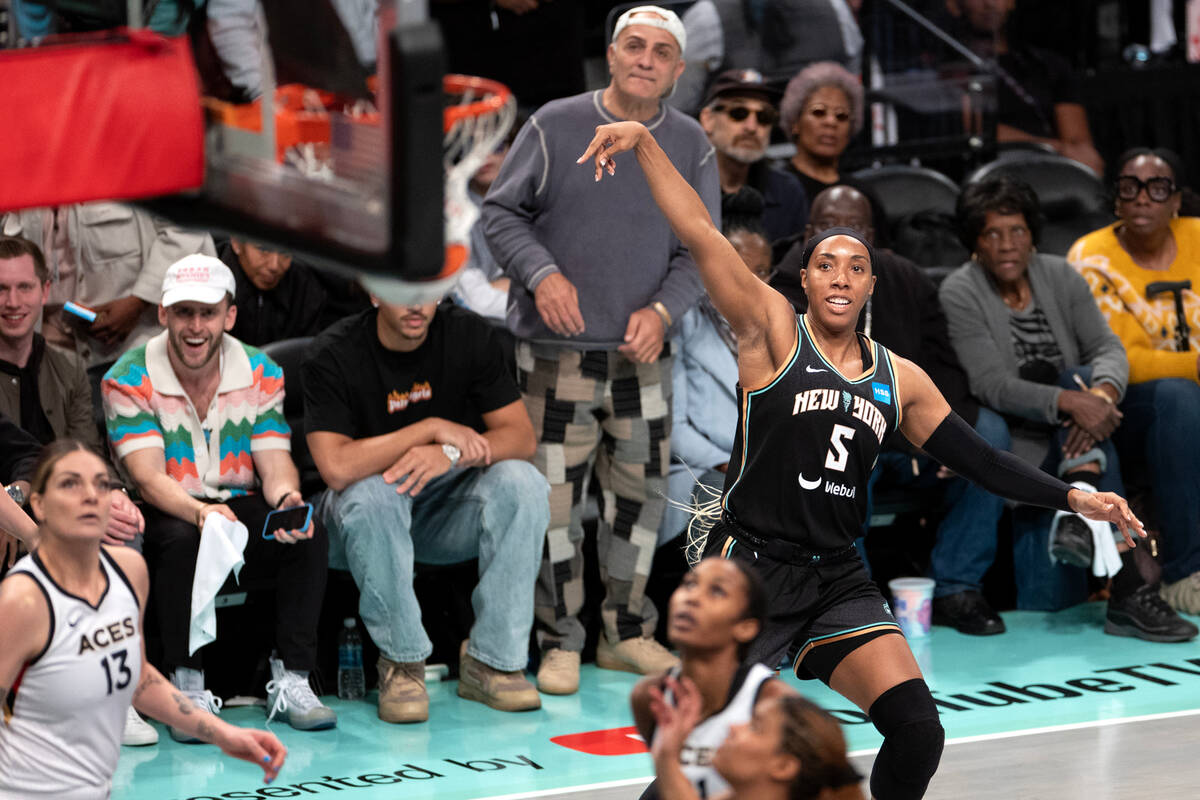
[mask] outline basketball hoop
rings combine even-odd
[[[469,255],[469,233],[480,214],[468,194],[469,181],[505,138],[516,116],[516,104],[510,89],[495,80],[449,73],[443,78],[445,100],[444,119],[443,161],[445,172],[444,197],[445,255],[443,269],[435,279],[418,283],[399,281],[381,276],[362,276],[367,289],[386,301],[402,304],[432,302],[439,299],[454,286]]]

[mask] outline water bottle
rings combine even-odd
[[[338,638],[338,698],[345,700],[355,700],[363,698],[365,694],[365,681],[363,667],[363,652],[361,636],[356,626],[356,620],[352,617],[344,620],[344,627]]]

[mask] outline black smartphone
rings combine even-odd
[[[313,509],[312,504],[305,504],[293,507],[271,511],[266,518],[262,532],[262,537],[269,540],[274,538],[274,531],[281,529],[285,531],[306,529],[310,521]]]

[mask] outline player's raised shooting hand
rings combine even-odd
[[[651,135],[641,122],[625,121],[597,126],[595,136],[576,163],[583,164],[590,158],[595,158],[595,180],[600,182],[603,171],[607,170],[609,175],[615,175],[615,165],[613,158],[616,154],[630,150],[637,146],[642,137]]]

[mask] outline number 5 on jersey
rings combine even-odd
[[[852,427],[839,424],[835,424],[831,435],[830,446],[825,462],[826,468],[838,471],[845,471],[849,454],[844,442],[853,438],[855,431]]]

